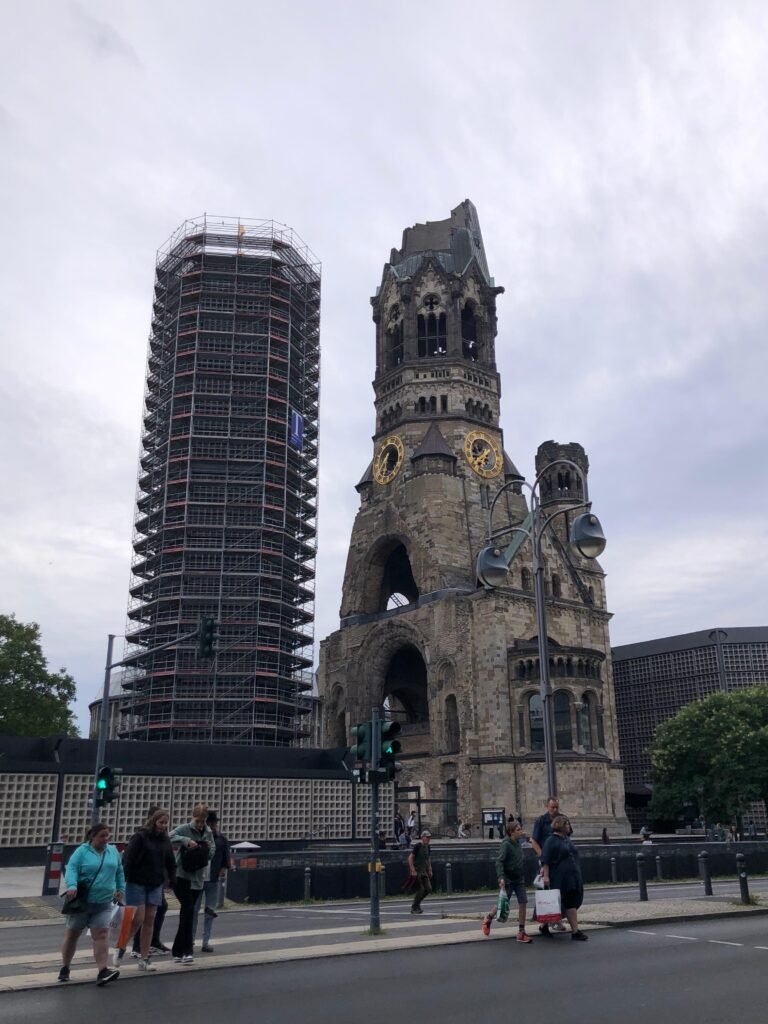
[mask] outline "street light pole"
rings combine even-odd
[[[505,555],[495,541],[500,537],[517,531],[531,541],[540,684],[544,739],[544,756],[549,796],[557,797],[556,746],[552,687],[549,670],[549,655],[546,620],[546,603],[544,577],[544,563],[541,546],[543,534],[559,515],[582,508],[586,510],[573,521],[570,532],[570,546],[586,558],[595,558],[604,550],[606,542],[598,518],[591,513],[586,477],[584,481],[584,500],[545,516],[541,509],[540,488],[542,478],[555,465],[567,465],[582,474],[582,467],[568,459],[559,459],[543,468],[532,485],[520,480],[510,481],[499,489],[488,510],[488,544],[477,556],[477,577],[487,590],[506,584],[509,567]],[[501,495],[513,486],[525,486],[531,491],[531,510],[523,526],[508,527],[494,533],[492,523],[495,506]]]

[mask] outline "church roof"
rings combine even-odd
[[[506,452],[505,450],[503,453],[503,466],[505,478],[514,478],[524,480],[523,475],[518,470]]]
[[[451,216],[444,220],[417,224],[404,230],[401,250],[393,249],[390,260],[393,272],[400,278],[412,277],[425,258],[432,258],[449,273],[463,274],[474,260],[486,284],[493,286],[494,282],[489,273],[477,212],[471,201],[466,199],[451,212]]]
[[[412,457],[412,461],[423,457],[436,455],[449,457],[455,461],[456,457],[448,445],[443,436],[436,423],[432,422],[429,427],[426,434],[417,450]]]
[[[355,485],[357,490],[364,486],[372,483],[373,481],[372,469],[373,465],[373,461],[372,459],[363,475],[357,484]]]

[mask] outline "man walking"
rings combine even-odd
[[[558,797],[550,796],[547,801],[545,813],[536,819],[530,838],[531,843],[538,858],[540,858],[544,844],[552,833],[552,822],[560,814]],[[562,923],[549,926],[551,931],[566,931]],[[566,820],[567,824],[565,835],[570,836],[573,831],[567,816],[562,815]]]
[[[411,914],[423,914],[421,904],[424,898],[432,892],[431,880],[432,876],[431,860],[429,848],[431,833],[426,830],[421,833],[421,840],[415,845],[408,858],[410,873],[415,885],[414,899],[411,909]]]

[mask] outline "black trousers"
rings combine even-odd
[[[184,878],[177,878],[174,888],[174,892],[180,904],[180,913],[178,926],[172,947],[172,956],[177,957],[193,954],[195,906],[200,897],[202,890],[191,889],[191,882]]]
[[[161,944],[161,940],[160,935],[165,916],[168,908],[168,904],[164,894],[161,906],[157,908],[154,920],[151,947],[159,948]],[[140,936],[141,928],[134,937],[133,948],[133,952],[140,952]]]

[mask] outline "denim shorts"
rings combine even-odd
[[[154,887],[142,885],[137,883],[127,882],[125,890],[125,904],[128,906],[138,907],[146,904],[158,907],[162,905],[163,899],[163,884]]]
[[[516,897],[518,905],[523,906],[527,904],[527,894],[524,882],[516,882],[506,881],[505,884],[507,895],[510,900],[513,893]]]
[[[79,932],[88,927],[92,929],[106,928],[110,926],[113,905],[111,901],[106,903],[88,903],[86,910],[78,913],[70,914],[65,917],[65,928]]]

